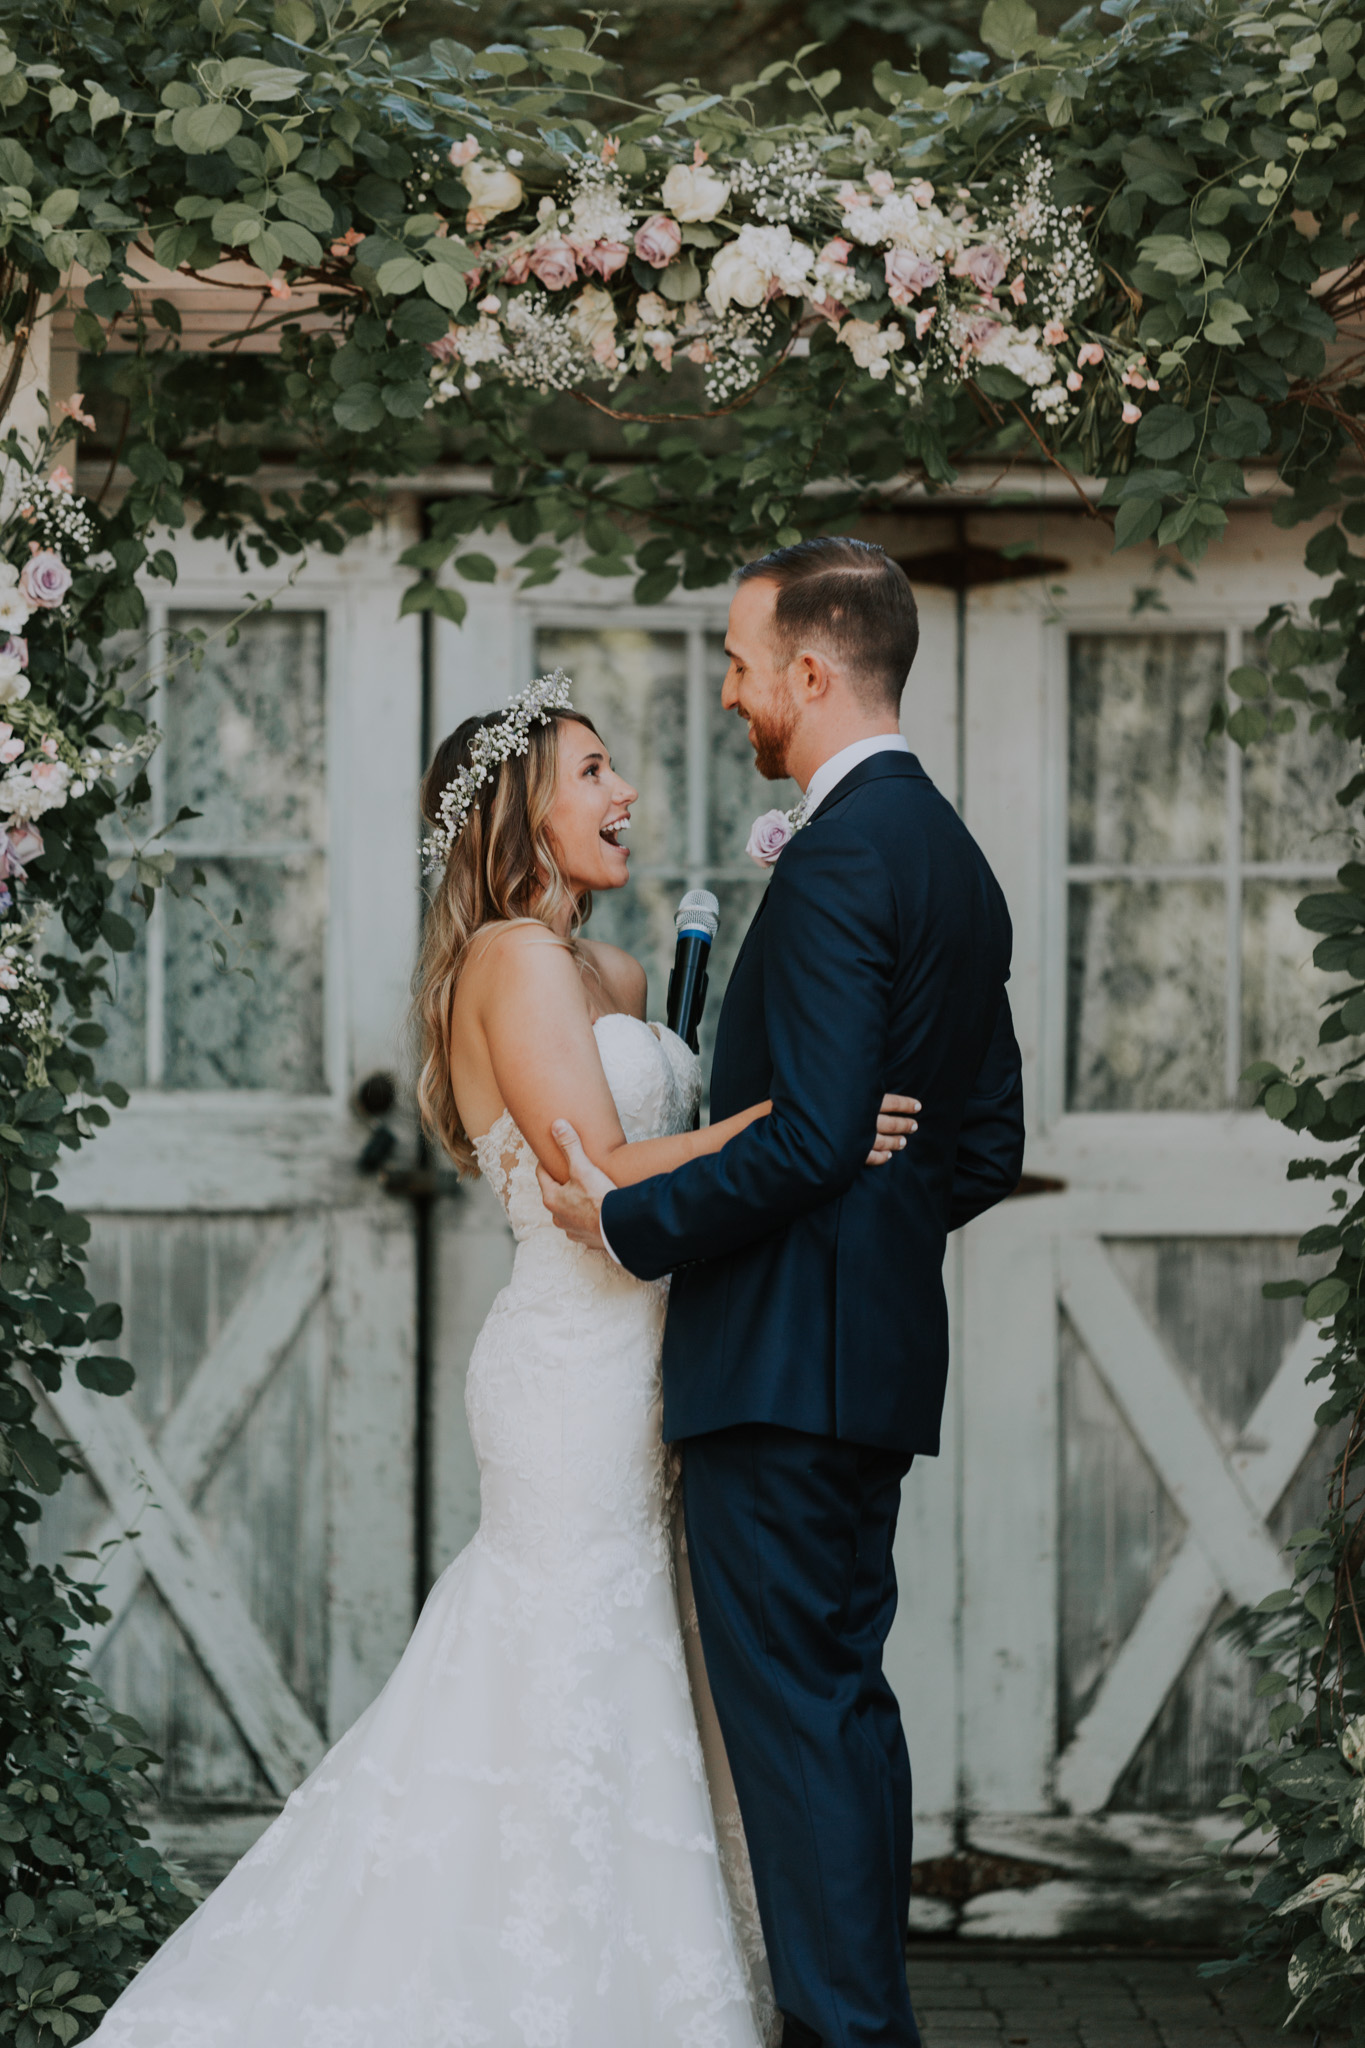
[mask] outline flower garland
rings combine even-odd
[[[1036,145],[982,189],[940,189],[924,176],[897,176],[869,161],[860,179],[836,178],[825,170],[826,145],[805,137],[779,145],[766,160],[711,157],[699,144],[655,186],[622,174],[613,138],[572,161],[557,190],[538,199],[533,222],[492,237],[490,223],[528,209],[518,150],[497,161],[469,136],[449,149],[470,199],[466,233],[476,237],[471,300],[430,349],[431,407],[478,389],[487,374],[546,392],[572,390],[595,379],[614,386],[653,365],[670,372],[680,358],[702,366],[708,402],[722,406],[746,391],[787,351],[804,352],[819,325],[827,323],[858,369],[877,382],[890,378],[914,407],[932,384],[953,389],[994,370],[997,389],[1026,395],[1030,409],[1056,426],[1078,414],[1090,372],[1106,379],[1124,424],[1140,419],[1139,394],[1159,389],[1142,349],[1087,330],[1084,319],[1101,286],[1081,209],[1055,203],[1052,165]]]
[[[0,526],[0,848],[0,1029],[20,1039],[27,1049],[32,1082],[41,1083],[46,1056],[58,1042],[52,1032],[52,989],[38,966],[38,945],[45,920],[42,911],[16,916],[13,884],[27,881],[29,867],[44,855],[44,839],[36,821],[102,782],[111,790],[119,770],[153,750],[158,736],[152,730],[133,743],[78,744],[64,728],[54,710],[31,694],[29,639],[63,622],[76,568],[89,559],[98,533],[68,470],[60,466],[44,479],[11,437],[8,461],[0,471],[0,502],[14,508]]]

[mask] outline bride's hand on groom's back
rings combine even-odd
[[[916,1117],[922,1106],[918,1099],[888,1093],[884,1096],[877,1120],[876,1135],[866,1163],[873,1166],[884,1165],[905,1147],[908,1136],[918,1129]]]

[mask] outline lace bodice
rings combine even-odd
[[[632,1142],[682,1132],[692,1127],[701,1095],[700,1062],[679,1037],[664,1026],[647,1023],[626,1014],[612,1013],[599,1018],[593,1026],[605,1074],[627,1139]],[[519,1242],[537,1230],[553,1226],[539,1194],[535,1155],[506,1110],[488,1131],[473,1141],[480,1169],[501,1201]]]

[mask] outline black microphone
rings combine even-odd
[[[719,924],[719,900],[709,891],[698,889],[685,893],[675,917],[677,940],[674,964],[669,982],[667,1002],[667,1026],[694,1051],[699,1052],[698,1033],[707,993],[709,952]]]

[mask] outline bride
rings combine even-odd
[[[646,974],[628,954],[580,936],[593,891],[625,884],[631,790],[557,674],[531,686],[502,713],[468,720],[439,748],[422,792],[438,871],[419,976],[423,1115],[459,1165],[493,1184],[518,1240],[512,1279],[492,1308],[469,1363],[466,1405],[482,1483],[478,1534],[433,1587],[403,1658],[380,1696],[292,1797],[273,1826],[114,2004],[93,2038],[107,2048],[766,2048],[779,2034],[738,1811],[701,1661],[684,1560],[675,1556],[669,1461],[660,1439],[659,1355],[667,1282],[644,1283],[555,1230],[540,1200],[535,1163],[566,1173],[549,1124],[568,1115],[592,1157],[621,1185],[719,1147],[768,1105],[697,1131],[698,1060],[676,1036],[644,1021]],[[870,1163],[885,1161],[913,1127],[887,1098]]]

